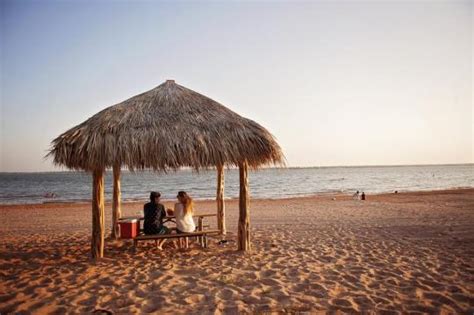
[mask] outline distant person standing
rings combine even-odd
[[[359,200],[360,198],[360,194],[358,190],[357,191],[357,192],[352,195],[353,199]]]
[[[366,196],[364,192],[362,192],[361,199],[362,200],[366,200]]]

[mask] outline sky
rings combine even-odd
[[[315,1],[311,2],[279,1],[246,2],[70,1],[1,1],[0,21],[1,120],[0,172],[63,170],[44,157],[53,139],[71,127],[82,122],[102,109],[157,86],[168,79],[212,98],[238,113],[263,125],[276,137],[290,166],[386,165],[474,163],[473,104],[473,1]]]

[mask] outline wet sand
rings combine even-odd
[[[1,229],[0,234],[0,313],[88,313],[101,309],[117,313],[233,314],[240,313],[323,313],[327,312],[404,314],[411,313],[472,314],[474,310],[474,189],[459,190],[392,194],[371,196],[365,201],[352,200],[350,196],[320,196],[279,200],[251,200],[252,252],[244,254],[236,251],[235,237],[238,214],[236,200],[227,201],[228,244],[218,245],[219,238],[211,239],[209,248],[203,250],[193,243],[189,250],[176,250],[169,242],[162,251],[155,248],[153,242],[141,244],[137,252],[133,253],[130,240],[106,240],[105,259],[93,263],[89,258],[91,219],[90,204],[55,204],[0,206]],[[124,215],[140,214],[142,204],[128,203],[123,206]],[[215,212],[215,204],[211,202],[197,202],[197,213]],[[106,206],[107,235],[110,228],[110,205]]]

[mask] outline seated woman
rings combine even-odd
[[[163,219],[166,215],[165,209],[164,205],[160,203],[160,199],[161,195],[159,192],[150,192],[150,202],[144,205],[144,233],[148,235],[153,234],[168,234],[170,229],[163,225]],[[160,240],[162,241],[158,244],[158,248],[162,249],[162,246],[166,240]]]
[[[193,201],[191,197],[187,193],[183,191],[179,191],[177,197],[178,201],[175,205],[173,213],[175,216],[177,228],[177,233],[185,233],[194,232],[196,228],[193,218]]]

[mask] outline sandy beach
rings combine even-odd
[[[236,235],[238,202],[232,199],[226,203],[227,243],[218,245],[219,238],[211,239],[209,248],[203,249],[194,244],[187,250],[176,250],[169,242],[161,252],[150,243],[141,244],[137,252],[132,252],[131,240],[106,240],[105,259],[93,263],[89,258],[90,246],[91,212],[89,204],[53,204],[0,206],[1,227],[0,234],[0,313],[32,313],[37,314],[90,313],[99,309],[117,313],[233,314],[240,313],[298,313],[307,314],[331,312],[352,313],[401,314],[411,313],[472,314],[474,309],[474,189],[391,194],[371,196],[365,201],[352,200],[350,196],[332,195],[276,200],[251,200],[252,252],[245,254],[236,252]],[[124,215],[137,215],[142,209],[141,203],[127,203],[122,206]],[[215,212],[215,202],[197,202],[197,213]],[[106,231],[110,231],[110,205],[106,205]]]

